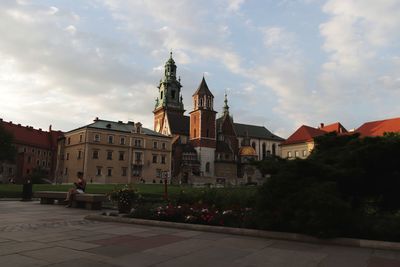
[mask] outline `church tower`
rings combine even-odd
[[[159,84],[158,89],[159,93],[156,99],[155,107],[153,112],[154,114],[154,130],[161,133],[166,134],[171,134],[170,130],[166,122],[168,116],[166,115],[169,113],[179,117],[181,116],[183,121],[183,115],[184,111],[183,101],[181,91],[182,86],[180,82],[180,78],[177,79],[176,74],[177,67],[172,57],[172,51],[168,60],[165,64],[164,69],[164,75]]]
[[[203,176],[214,176],[214,167],[216,143],[216,111],[214,111],[213,106],[214,97],[208,87],[204,77],[203,78],[198,88],[193,95],[193,110],[190,114],[190,142],[197,152],[200,162],[200,171]]]

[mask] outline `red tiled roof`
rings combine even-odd
[[[292,144],[305,142],[313,140],[314,137],[322,135],[327,133],[327,132],[320,129],[317,129],[309,126],[303,125],[295,131],[287,140],[280,144],[283,145],[287,145]]]
[[[63,133],[59,131],[45,131],[34,129],[33,127],[17,125],[10,122],[0,121],[0,123],[8,133],[9,132],[14,136],[14,142],[22,145],[26,145],[40,147],[46,149],[56,149],[57,140]]]
[[[382,136],[386,132],[400,132],[400,118],[392,118],[394,119],[389,119],[377,121],[367,122],[360,126],[355,132],[360,133],[361,138],[362,137],[371,136]]]
[[[321,127],[320,129],[326,132],[334,132],[341,133],[345,133],[349,132],[340,124],[342,123],[337,122],[335,123]]]

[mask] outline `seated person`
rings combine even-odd
[[[85,192],[86,185],[86,181],[83,178],[83,172],[78,172],[77,175],[78,179],[77,182],[74,182],[74,188],[69,189],[67,196],[65,200],[68,204],[66,207],[71,207],[72,201],[75,195],[77,194],[81,194]]]

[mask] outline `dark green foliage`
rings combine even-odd
[[[400,135],[390,134],[383,137],[365,138],[360,138],[356,135],[337,136],[336,134],[328,134],[315,139],[316,147],[308,159],[276,162],[266,161],[262,163],[260,169],[269,171],[271,176],[267,182],[260,190],[260,196],[257,208],[260,215],[259,223],[263,228],[282,231],[300,232],[322,237],[347,236],[393,240],[394,236],[400,241],[400,230],[396,229],[400,224],[400,216],[396,215],[400,210],[400,195],[397,191],[400,187]]]
[[[30,177],[31,181],[31,183],[36,184],[43,184],[45,183],[43,179],[47,178],[48,174],[48,172],[47,171],[40,168],[34,168]]]
[[[16,155],[16,150],[12,143],[13,143],[13,138],[12,134],[7,132],[1,124],[0,127],[0,161],[11,161],[11,162],[15,161]]]

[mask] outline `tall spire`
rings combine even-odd
[[[224,101],[223,114],[225,115],[229,115],[229,109],[227,95],[226,91],[225,90]]]

